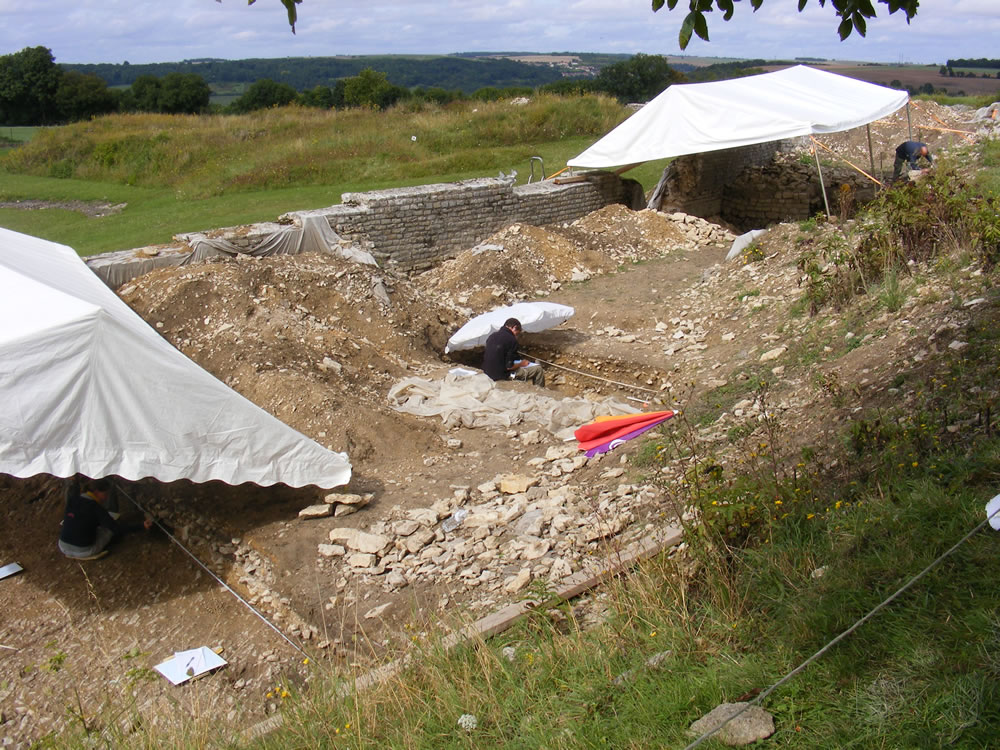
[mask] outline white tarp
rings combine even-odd
[[[0,228],[0,405],[0,472],[24,478],[43,472],[64,478],[78,472],[91,477],[117,475],[130,480],[151,477],[167,482],[180,479],[273,485],[335,487],[349,482],[352,468],[345,454],[332,452],[276,419],[199,367],[160,336],[111,291],[69,247]]]
[[[716,82],[672,85],[592,146],[568,162],[569,166],[602,169],[690,154],[726,149],[814,134],[838,132],[860,126],[887,116],[907,104],[908,93],[805,66],[795,66],[775,72]]]
[[[613,397],[596,401],[580,398],[555,398],[536,388],[525,391],[500,387],[484,373],[462,375],[451,372],[441,380],[428,380],[415,377],[405,378],[392,386],[387,396],[390,406],[398,411],[424,417],[440,416],[446,428],[458,426],[473,428],[488,427],[506,429],[526,421],[541,425],[559,439],[568,440],[579,426],[592,421],[599,416],[637,413],[638,409]]]
[[[549,302],[521,302],[484,313],[471,319],[450,337],[445,348],[445,353],[484,346],[489,336],[502,327],[507,319],[517,318],[525,332],[539,332],[556,326],[570,318],[575,312],[573,307]]]

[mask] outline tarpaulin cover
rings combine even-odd
[[[115,475],[132,480],[150,476],[165,482],[181,479],[272,485],[335,487],[349,482],[352,470],[346,454],[332,452],[276,419],[198,366],[162,338],[94,275],[71,248],[0,228],[0,414],[0,472],[24,478],[41,473],[64,477],[79,473],[92,477]]]
[[[646,412],[622,416],[606,416],[599,417],[591,423],[583,425],[574,432],[574,436],[579,442],[578,449],[586,451],[638,431],[644,428],[652,427],[669,419],[673,416],[674,412],[668,411]]]
[[[795,66],[775,72],[716,82],[672,85],[592,146],[567,163],[571,167],[608,168],[684,155],[732,148],[814,134],[838,132],[863,125],[887,116],[907,104],[908,93],[805,66]]]
[[[445,426],[508,428],[522,422],[533,422],[543,427],[560,439],[571,439],[577,426],[600,415],[635,413],[636,409],[622,401],[612,398],[595,401],[579,398],[556,398],[545,394],[553,392],[537,388],[525,390],[503,387],[481,372],[467,375],[449,373],[441,380],[429,380],[413,377],[403,379],[390,388],[387,398],[393,409],[423,417],[440,416]]]
[[[539,332],[554,327],[574,315],[574,307],[548,302],[521,302],[510,306],[502,307],[474,317],[451,336],[445,348],[446,353],[483,346],[490,335],[501,328],[507,319],[517,318],[525,332]]]

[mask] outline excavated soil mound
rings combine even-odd
[[[515,224],[495,234],[479,245],[419,277],[418,284],[433,293],[444,296],[443,303],[463,306],[464,311],[479,312],[522,299],[546,295],[566,282],[585,280],[595,275],[608,272],[624,263],[659,257],[673,250],[690,244],[690,240],[666,214],[645,210],[637,212],[619,204],[611,204],[571,224],[543,228],[521,224]]]
[[[379,436],[396,433],[399,416],[385,405],[384,395],[390,384],[409,371],[434,365],[449,332],[460,323],[453,313],[424,298],[405,281],[391,281],[376,269],[323,254],[262,258],[239,256],[235,259],[156,271],[139,278],[119,291],[122,298],[178,348],[223,381],[283,421],[334,450],[348,451],[354,464],[362,467],[377,445],[383,456],[396,450],[411,454],[415,445],[383,440]]]
[[[865,170],[870,168],[868,134],[870,128],[872,152],[877,171],[892,170],[895,147],[908,138],[907,109],[903,108],[885,118],[871,123],[868,127],[817,136],[817,140],[834,150],[839,157],[847,159]],[[971,125],[971,112],[938,104],[931,101],[911,102],[910,119],[913,139],[928,144],[933,156],[953,145],[959,145],[967,141],[963,134],[949,131],[971,131],[976,129]],[[835,158],[821,147],[820,154],[823,159]]]
[[[616,265],[609,257],[547,229],[523,224],[515,224],[489,237],[481,244],[419,277],[418,284],[452,302],[478,312],[531,296],[542,296],[566,281],[589,278],[593,274],[610,270]]]
[[[669,250],[687,243],[687,238],[665,214],[649,210],[633,211],[620,204],[612,204],[573,222],[568,229],[582,231],[590,235],[589,245],[605,253],[619,263],[659,257]]]

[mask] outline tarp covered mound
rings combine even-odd
[[[115,475],[132,480],[150,476],[165,482],[183,479],[243,484],[335,487],[349,482],[352,470],[346,455],[331,451],[290,428],[209,374],[163,339],[95,276],[71,248],[0,228],[0,436],[0,472],[24,478],[41,473],[64,477],[79,473],[92,477]]]
[[[579,398],[554,398],[541,389],[533,389],[529,392],[498,387],[485,373],[465,374],[448,373],[443,380],[434,381],[413,377],[403,379],[392,386],[387,397],[391,407],[398,411],[425,417],[440,416],[446,427],[461,426],[471,428],[487,427],[506,428],[525,421],[538,424],[560,439],[570,439],[577,427],[602,415],[634,414],[637,409],[620,400],[612,398],[596,401]]]
[[[860,126],[887,116],[907,104],[908,93],[805,66],[795,66],[775,72],[716,82],[672,85],[592,146],[567,163],[571,167],[608,168],[684,155],[732,148],[814,134],[838,132]]]

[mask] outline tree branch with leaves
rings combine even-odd
[[[709,41],[707,14],[717,8],[723,14],[723,21],[729,21],[734,14],[735,4],[742,0],[688,0],[689,11],[683,20],[679,34],[679,46],[685,50],[694,34],[705,41]],[[829,0],[839,18],[838,33],[841,40],[845,40],[855,31],[862,37],[866,35],[868,19],[876,18],[876,8],[872,0]],[[890,14],[903,10],[908,24],[917,12],[920,0],[877,0],[878,4],[887,6]],[[656,12],[666,5],[668,10],[675,10],[680,0],[652,0],[652,10]],[[763,5],[764,0],[748,0],[755,12]],[[798,11],[802,12],[810,0],[797,0]],[[828,0],[817,0],[821,8],[826,6]]]
[[[295,25],[297,21],[297,12],[296,5],[301,3],[303,0],[280,0],[287,10],[288,19],[293,35],[295,32]],[[248,0],[248,5],[253,5],[257,0]],[[223,0],[215,0],[221,3]]]

